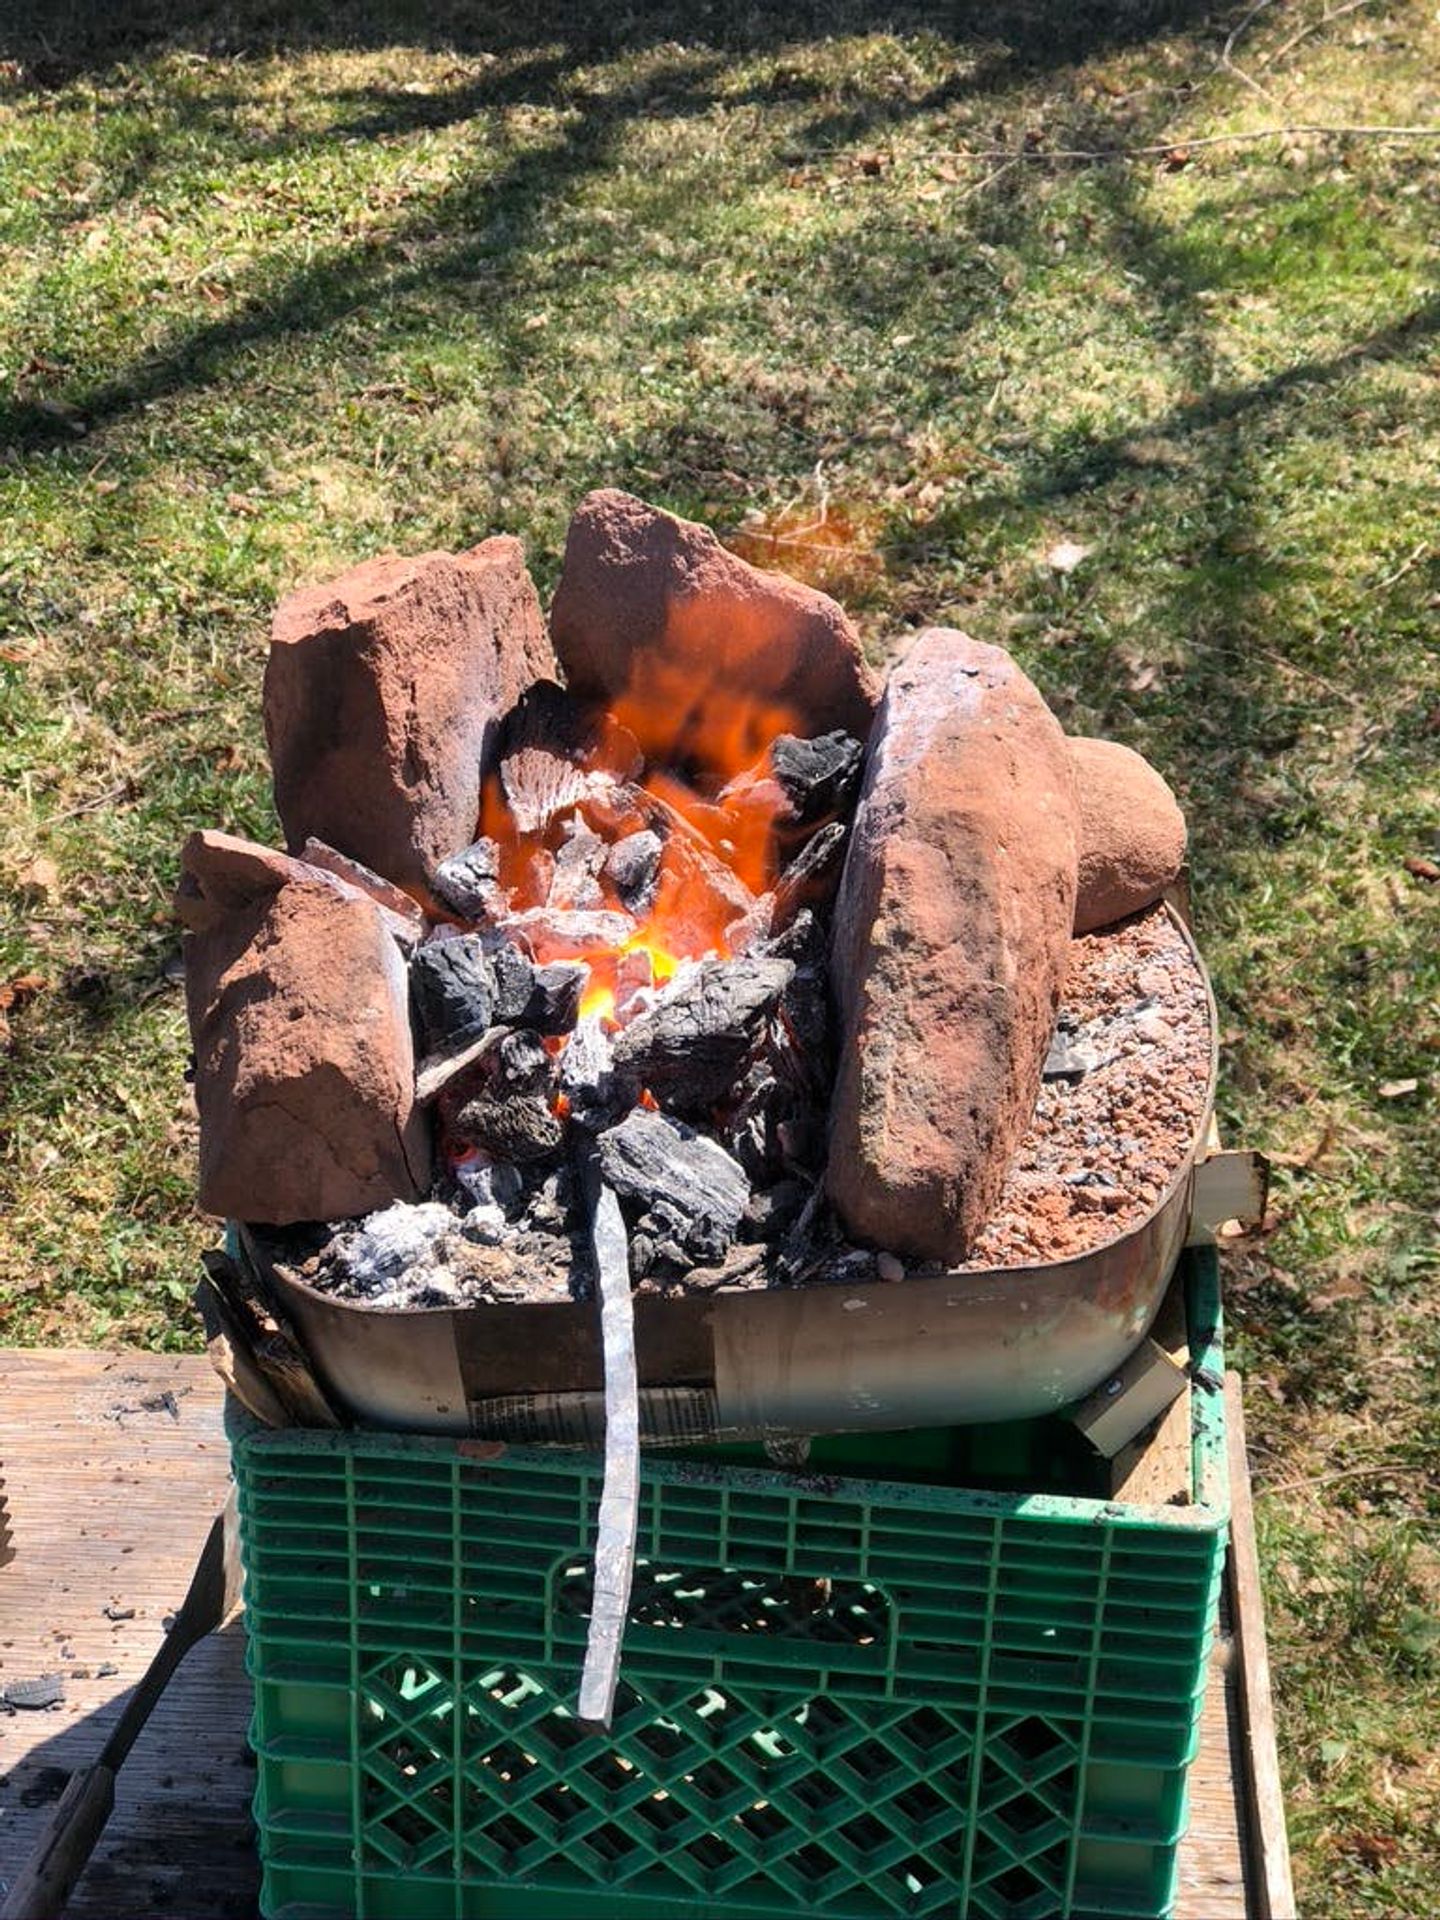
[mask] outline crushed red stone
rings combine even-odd
[[[1031,1123],[1009,1168],[998,1205],[978,1235],[962,1271],[1063,1261],[1084,1254],[1140,1226],[1156,1207],[1189,1156],[1210,1095],[1212,1035],[1206,982],[1183,935],[1159,906],[1116,927],[1074,938],[1051,1062],[1093,1063],[1078,1077],[1045,1079]]]

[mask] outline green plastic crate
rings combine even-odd
[[[241,1504],[266,1920],[582,1920],[755,1920],[940,1915],[1015,1920],[1164,1915],[1170,1907],[1220,1579],[1227,1513],[1217,1272],[1211,1255],[1190,1256],[1194,1500],[1161,1508],[732,1465],[699,1455],[644,1461],[636,1580],[612,1734],[587,1734],[572,1716],[585,1636],[601,1461],[592,1454],[391,1435],[263,1431],[237,1420],[232,1437]]]

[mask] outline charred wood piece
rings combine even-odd
[[[781,1081],[763,1059],[748,1071],[735,1107],[721,1129],[724,1144],[756,1185],[774,1180],[785,1172],[785,1156],[782,1141],[782,1127],[796,1116],[798,1108],[796,1091]]]
[[[822,959],[799,965],[782,998],[774,1031],[772,1055],[778,1072],[819,1101],[827,1099],[836,1066],[834,1022],[827,973]]]
[[[590,731],[581,708],[556,683],[539,680],[524,693],[505,721],[498,756],[500,782],[516,826],[521,833],[542,833],[558,813],[577,804],[586,793],[591,773],[585,763]]]
[[[544,1090],[548,1092],[554,1077],[554,1064],[538,1034],[522,1030],[508,1034],[496,1049],[493,1079],[496,1086],[508,1092],[532,1093]]]
[[[758,948],[767,957],[789,959],[802,968],[825,968],[827,964],[828,944],[826,933],[814,911],[803,907],[787,926],[771,933]]]
[[[495,991],[494,1017],[499,1024],[528,1028],[544,1036],[568,1033],[576,1023],[580,999],[589,976],[584,963],[559,960],[539,968],[511,942],[501,942],[492,949],[489,956]]]
[[[578,813],[565,823],[565,836],[555,853],[555,866],[548,893],[547,905],[565,911],[590,911],[605,906],[605,894],[599,877],[609,851],[606,842],[585,824]]]
[[[495,996],[493,973],[481,936],[470,935],[431,942],[417,951],[410,970],[411,994],[425,1056],[442,1056],[457,1053],[484,1034],[494,1024]]]
[[[505,910],[505,896],[499,884],[501,850],[493,839],[482,838],[463,851],[438,864],[430,877],[431,889],[440,903],[463,920],[474,921],[492,917]]]
[[[530,1165],[556,1157],[564,1143],[564,1127],[543,1094],[511,1091],[497,1086],[488,1088],[459,1107],[449,1122],[448,1132],[452,1140],[475,1147],[497,1159],[520,1165]]]
[[[638,918],[643,918],[653,906],[658,888],[663,842],[656,832],[646,829],[628,834],[614,844],[605,863],[604,872],[625,910]]]
[[[842,822],[834,821],[818,830],[780,876],[775,888],[771,926],[773,932],[784,932],[803,908],[817,909],[829,904],[838,886],[843,866],[848,829]]]
[[[811,825],[851,813],[858,790],[864,754],[863,745],[848,733],[838,730],[806,740],[786,733],[776,738],[770,749],[770,762],[774,777],[787,798],[799,825]]]
[[[633,1104],[634,1093],[616,1082],[612,1042],[599,1018],[581,1018],[559,1060],[559,1088],[577,1123],[595,1132],[615,1121],[622,1109]]]
[[[426,1060],[417,1072],[414,1097],[419,1105],[428,1106],[467,1079],[483,1076],[484,1062],[511,1030],[504,1027],[492,1027],[458,1052]]]
[[[762,1241],[778,1240],[787,1234],[797,1221],[812,1189],[800,1180],[787,1179],[755,1192],[746,1207],[744,1225],[749,1235]]]
[[[632,1253],[637,1274],[661,1266],[683,1271],[689,1266],[720,1262],[737,1235],[751,1191],[743,1169],[715,1142],[665,1115],[638,1108],[598,1138],[601,1174],[635,1220]]]
[[[729,961],[714,959],[703,962],[685,984],[669,992],[654,1008],[637,1016],[615,1042],[614,1058],[616,1073],[638,1088],[648,1088],[663,1105],[682,1115],[701,1117],[727,1096],[764,1038],[766,1022],[794,976],[791,961],[748,957]]]

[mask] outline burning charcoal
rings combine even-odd
[[[638,1016],[615,1042],[614,1060],[617,1072],[639,1086],[648,1087],[661,1102],[678,1113],[701,1116],[728,1094],[763,1037],[764,1025],[794,975],[789,961],[748,958],[704,961],[685,984],[671,990],[654,1008]]]
[[[732,955],[739,956],[756,951],[769,952],[769,943],[772,935],[775,895],[767,892],[757,899],[747,913],[731,923],[725,930],[726,947]]]
[[[581,709],[556,683],[538,680],[519,700],[507,718],[499,751],[500,780],[516,826],[521,833],[543,832],[555,815],[585,797],[589,776],[583,763],[588,732]]]
[[[675,831],[666,842],[660,865],[654,917],[665,926],[667,946],[678,955],[700,956],[714,950],[726,927],[749,912],[754,906],[754,897],[738,876],[690,832]]]
[[[628,834],[611,847],[604,871],[625,910],[642,919],[654,904],[658,883],[663,843],[658,834],[648,829]]]
[[[554,873],[546,904],[564,911],[588,911],[605,906],[605,897],[598,877],[609,850],[604,840],[585,825],[578,815],[565,825],[566,836],[556,854]]]
[[[463,851],[440,863],[431,876],[431,887],[439,902],[465,920],[473,921],[492,916],[504,910],[505,900],[499,885],[500,849],[492,839],[482,838]]]
[[[518,892],[520,905],[546,903],[554,882],[556,866],[555,856],[547,847],[541,846],[532,851],[525,863],[523,879]]]
[[[411,992],[426,1055],[452,1055],[482,1036],[492,1024],[495,1007],[493,972],[480,935],[469,935],[451,939],[431,941],[416,953],[411,969]]]
[[[527,1165],[553,1157],[563,1147],[563,1126],[543,1094],[497,1088],[488,1088],[459,1108],[450,1124],[453,1137],[479,1148],[482,1152],[517,1165]]]
[[[591,1015],[580,1019],[559,1060],[559,1089],[576,1121],[587,1127],[598,1128],[611,1122],[623,1098],[615,1083],[612,1042],[599,1017]]]
[[[625,1120],[600,1136],[598,1144],[602,1177],[634,1215],[638,1214],[637,1234],[643,1234],[668,1263],[693,1264],[719,1260],[735,1238],[749,1197],[749,1185],[741,1169],[720,1145],[663,1115],[637,1108]]]
[[[806,740],[785,733],[773,741],[769,755],[774,776],[801,825],[850,814],[858,788],[864,751],[862,744],[847,731],[838,730]]]
[[[818,908],[828,903],[839,883],[848,831],[843,823],[836,821],[819,829],[785,870],[775,887],[772,928],[782,932],[794,919],[802,907]]]
[[[527,943],[539,964],[600,951],[611,951],[623,947],[637,931],[637,924],[630,916],[612,911],[566,912],[548,908],[536,908],[508,916],[503,923],[504,932]]]
[[[718,806],[740,819],[750,818],[759,822],[762,832],[773,826],[783,830],[796,825],[796,814],[787,792],[775,777],[768,750],[760,761],[727,783],[717,796]]]
[[[525,1024],[541,1034],[554,1035],[571,1031],[577,1021],[580,1000],[589,977],[589,969],[582,963],[558,961],[537,969],[532,996],[525,1009]]]
[[[633,833],[647,829],[655,811],[651,797],[639,786],[595,777],[580,805],[591,827],[613,844]]]
[[[646,948],[639,947],[621,957],[615,968],[615,1019],[622,1027],[641,1009],[643,995],[651,993],[654,987],[654,969],[652,956]]]

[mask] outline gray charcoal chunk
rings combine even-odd
[[[626,1119],[600,1136],[598,1144],[602,1177],[634,1215],[638,1209],[642,1225],[652,1242],[676,1244],[693,1264],[721,1259],[738,1232],[751,1191],[743,1170],[719,1144],[663,1114],[637,1107]]]
[[[494,1019],[497,1024],[515,1026],[527,1024],[523,1017],[533,992],[536,969],[528,956],[512,943],[504,942],[493,947],[489,956],[495,996]]]
[[[508,1035],[499,1044],[496,1055],[495,1078],[506,1091],[536,1092],[548,1086],[553,1077],[553,1063],[539,1036],[533,1032],[522,1030]]]
[[[701,1116],[729,1093],[762,1040],[766,1022],[795,975],[792,961],[747,956],[731,961],[707,960],[688,981],[631,1022],[615,1043],[614,1062],[617,1075],[651,1091],[661,1104],[683,1114]]]
[[[440,863],[431,876],[432,889],[441,903],[465,919],[480,919],[491,909],[495,901],[500,869],[500,849],[492,839],[482,838],[463,851]]]
[[[839,884],[848,834],[848,828],[838,820],[819,828],[781,875],[774,889],[771,928],[776,935],[790,926],[803,909],[827,905]]]
[[[657,891],[663,844],[658,834],[647,829],[624,836],[612,847],[604,869],[625,909],[636,917],[644,917],[653,905]]]
[[[548,896],[548,905],[558,909],[587,911],[604,907],[605,898],[598,876],[606,860],[608,849],[605,841],[577,818],[567,825],[566,835],[555,855],[555,869]]]
[[[773,1186],[757,1191],[747,1205],[745,1223],[750,1233],[762,1241],[780,1238],[797,1220],[812,1190],[804,1183],[791,1179],[781,1181]]]
[[[569,1032],[576,1026],[581,998],[589,976],[589,968],[582,962],[556,961],[535,970],[531,992],[524,1006],[519,1023],[543,1035],[556,1035]]]
[[[847,732],[839,730],[809,739],[783,734],[773,742],[770,752],[772,771],[803,825],[850,811],[858,787],[864,751],[862,744]]]
[[[455,1138],[477,1146],[492,1157],[522,1166],[549,1159],[559,1152],[564,1142],[563,1126],[543,1095],[520,1092],[505,1094],[487,1092],[461,1106],[451,1125]]]
[[[410,974],[412,998],[422,1037],[422,1051],[428,1055],[450,1054],[477,1039],[494,1023],[495,999],[492,970],[480,935],[431,942],[417,950]]]

